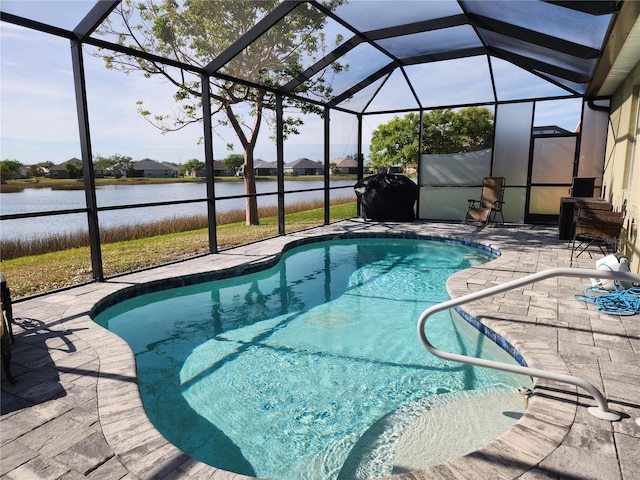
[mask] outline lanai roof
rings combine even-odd
[[[288,22],[288,17],[295,12],[322,18],[318,32],[329,38],[341,38],[334,49],[316,58],[303,58],[303,69],[269,88],[287,94],[305,96],[304,84],[329,70],[338,62],[349,67],[332,73],[332,93],[324,102],[328,106],[360,113],[384,112],[521,100],[531,98],[555,98],[571,96],[595,96],[606,94],[606,79],[600,71],[610,72],[612,60],[604,49],[619,18],[624,20],[619,13],[628,1],[584,1],[494,0],[472,1],[467,0],[397,1],[363,0],[343,1],[332,7],[329,2],[292,0],[276,3],[274,8],[255,20],[254,26],[219,52],[213,52],[207,65],[193,65],[185,58],[169,58],[169,64],[214,76],[235,76],[240,70],[233,65],[246,60],[252,50],[264,48],[262,35],[271,29],[291,29],[296,22]],[[2,19],[72,39],[125,53],[133,52],[96,33],[96,29],[119,5],[119,1],[24,2],[15,0],[4,0],[1,5]],[[240,81],[255,86],[256,79],[239,76]],[[628,34],[633,25],[626,27],[624,35]]]

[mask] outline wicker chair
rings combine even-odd
[[[574,258],[578,258],[585,250],[591,246],[598,246],[603,254],[606,255],[608,250],[616,251],[618,242],[624,219],[624,213],[605,210],[594,210],[586,208],[577,208],[574,213],[574,227],[572,237],[570,244],[572,250],[571,257],[571,265]]]

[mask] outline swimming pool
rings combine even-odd
[[[491,254],[473,247],[434,241],[377,238],[328,241],[301,246],[285,253],[275,267],[243,276],[152,293],[121,302],[98,315],[95,320],[127,341],[136,355],[140,391],[147,414],[158,430],[170,441],[195,458],[225,470],[274,479],[358,479],[394,473],[394,445],[403,443],[403,433],[412,429],[422,414],[434,408],[433,398],[466,399],[490,389],[511,392],[529,381],[508,373],[453,364],[431,356],[422,348],[415,332],[416,319],[427,306],[447,299],[445,281],[454,272],[490,260]],[[459,318],[441,314],[429,321],[429,338],[442,350],[513,362],[505,352]]]

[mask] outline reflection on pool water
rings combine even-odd
[[[193,457],[224,470],[271,479],[356,479],[393,473],[393,444],[402,437],[401,424],[409,426],[428,397],[456,392],[507,389],[510,393],[530,380],[513,374],[451,363],[432,356],[423,349],[416,334],[416,320],[426,307],[448,299],[444,283],[452,273],[492,259],[489,253],[473,247],[434,241],[380,238],[327,241],[299,247],[285,253],[277,266],[257,273],[153,293],[124,301],[99,314],[95,321],[127,340],[136,355],[140,391],[147,414],[164,437]],[[515,363],[506,353],[460,318],[445,313],[434,316],[428,324],[429,338],[438,349]],[[376,439],[384,438],[385,448],[368,448]],[[385,427],[387,419],[394,418],[393,425]]]

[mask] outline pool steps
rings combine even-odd
[[[518,365],[510,365],[505,363],[441,351],[435,348],[427,338],[425,327],[430,316],[438,312],[526,285],[550,278],[559,277],[600,278],[636,283],[640,283],[640,275],[625,272],[609,271],[591,269],[553,268],[536,273],[511,281],[429,307],[420,315],[417,325],[417,329],[420,340],[427,350],[435,356],[447,360],[536,377],[573,385],[581,388],[590,393],[597,402],[597,406],[588,407],[589,413],[600,419],[611,421],[616,421],[620,419],[620,415],[610,410],[607,401],[604,396],[594,385],[579,377]]]

